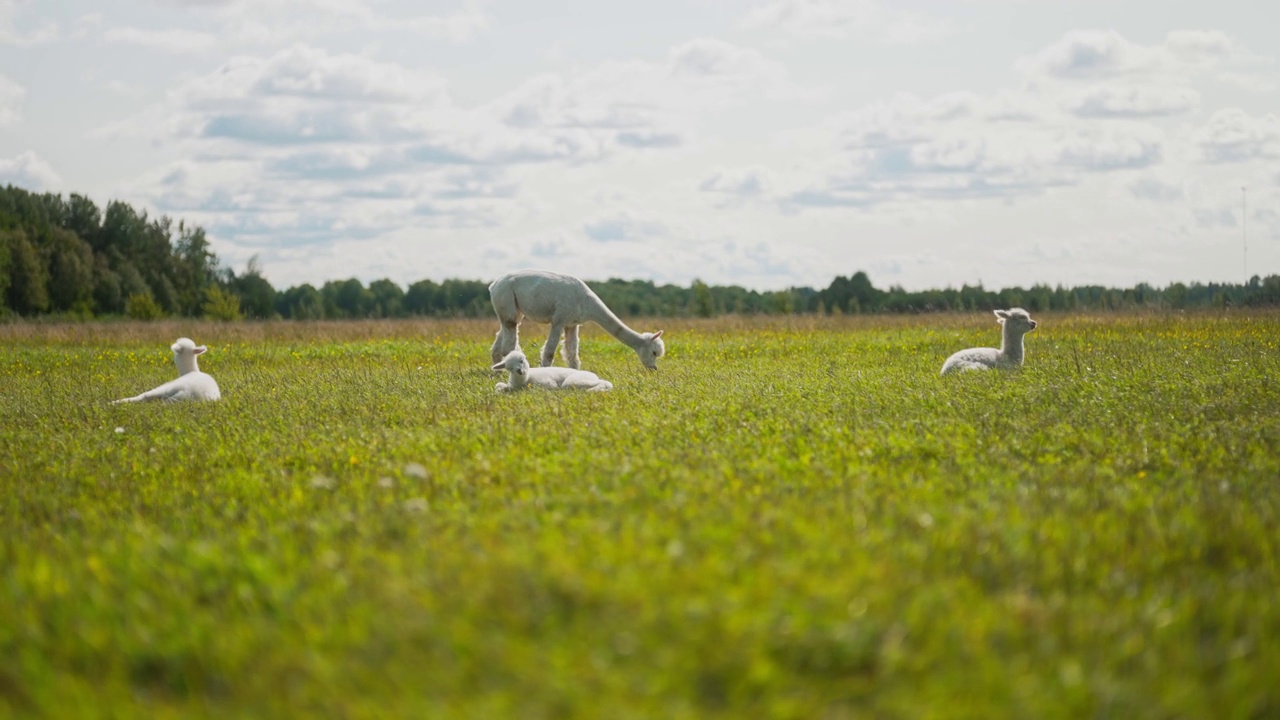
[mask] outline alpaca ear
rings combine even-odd
[[[194,350],[194,355],[201,355],[207,351],[207,346],[197,346]]]
[[[1009,314],[1007,311],[998,309],[994,311],[995,316],[1003,320],[1009,318]]]
[[[653,334],[652,339],[656,339],[662,336],[664,331],[663,330],[659,330]]]
[[[499,371],[505,369],[505,365],[502,363],[498,363],[491,366],[491,370],[495,371]]]

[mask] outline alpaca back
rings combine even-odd
[[[497,314],[510,313],[513,308],[538,323],[549,323],[555,321],[571,324],[581,324],[592,318],[603,304],[585,283],[574,277],[540,270],[524,270],[499,277],[489,288],[489,295],[495,307],[502,307]]]
[[[209,401],[221,399],[220,389],[213,377],[201,371],[193,371],[182,376],[176,380],[170,382],[176,387],[174,393],[165,399],[174,401],[191,400],[202,400]]]
[[[592,372],[562,367],[541,367],[529,369],[529,380],[530,384],[551,389],[611,390],[613,386],[609,381],[603,380]]]
[[[114,401],[113,404],[119,403],[153,401],[213,401],[220,400],[220,390],[215,380],[209,375],[200,371],[193,371],[182,375],[178,378],[139,395]]]
[[[942,375],[964,370],[982,370],[995,368],[1000,365],[1000,350],[993,348],[972,348],[958,351],[950,356],[945,362],[941,371]]]

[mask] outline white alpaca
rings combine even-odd
[[[1014,308],[1007,310],[995,310],[994,313],[1002,327],[1002,342],[999,350],[992,348],[972,348],[955,352],[945,362],[941,371],[942,375],[961,370],[984,370],[992,368],[1015,368],[1022,365],[1024,358],[1024,335],[1037,327],[1037,322],[1031,319],[1027,311],[1020,308]]]
[[[552,366],[560,335],[564,335],[563,357],[570,368],[579,369],[579,326],[588,321],[595,322],[608,333],[634,350],[646,368],[656,369],[656,360],[666,353],[661,331],[637,333],[622,322],[584,282],[575,277],[538,270],[524,270],[502,276],[489,286],[492,303],[501,325],[491,349],[491,358],[496,365],[518,346],[518,328],[523,316],[551,326],[548,340],[541,353],[541,366]]]
[[[215,380],[207,374],[199,371],[197,364],[197,356],[207,351],[207,346],[196,346],[193,341],[187,338],[179,338],[171,347],[179,374],[178,378],[139,395],[115,401],[111,404],[155,400],[173,401],[194,400],[220,400],[220,390]]]
[[[509,374],[509,382],[498,382],[495,387],[496,392],[513,392],[525,389],[530,385],[550,389],[578,389],[590,391],[604,391],[611,390],[613,386],[611,382],[603,380],[592,372],[561,367],[530,367],[527,357],[517,348],[509,353],[501,362],[493,365],[492,369],[496,371],[506,370]]]

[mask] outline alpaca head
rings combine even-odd
[[[185,374],[197,369],[196,357],[208,350],[206,346],[196,346],[191,339],[183,337],[178,339],[171,347],[174,356],[174,360],[180,374]]]
[[[658,358],[662,357],[665,353],[665,347],[662,337],[663,331],[660,330],[654,333],[643,333],[641,336],[645,342],[636,350],[643,365],[650,370],[657,370],[656,362]]]
[[[505,371],[509,373],[513,384],[520,385],[527,379],[530,371],[530,365],[527,358],[521,350],[517,348],[506,355],[502,361],[493,365],[491,369],[495,371]]]
[[[1036,329],[1038,323],[1030,318],[1029,314],[1026,310],[1019,308],[1012,308],[1008,310],[995,310],[994,313],[997,317],[1000,324],[1005,326],[1005,328],[1019,335],[1023,335]]]

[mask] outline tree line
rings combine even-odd
[[[241,274],[221,265],[202,228],[140,212],[124,202],[111,201],[104,210],[83,195],[38,194],[10,185],[0,189],[0,316],[81,318],[124,317],[143,319],[170,317],[318,319],[487,316],[492,313],[485,280],[421,280],[405,287],[386,278],[366,284],[355,278],[275,289],[252,259]],[[1247,284],[1174,283],[1160,289],[1143,283],[1130,288],[1035,286],[987,290],[980,285],[910,292],[900,287],[875,288],[865,271],[837,277],[824,289],[801,287],[762,292],[737,286],[711,286],[696,279],[689,287],[638,280],[611,279],[588,284],[621,316],[715,316],[723,314],[860,313],[906,313],[985,310],[1017,306],[1033,311],[1156,308],[1181,309],[1244,306],[1280,305],[1280,275],[1254,276]]]

